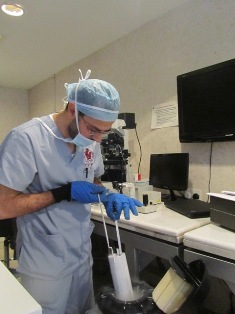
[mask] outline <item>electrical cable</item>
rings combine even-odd
[[[140,157],[138,167],[138,175],[140,172],[140,168],[142,157],[142,150],[140,142],[138,135],[136,126],[138,125],[136,123],[135,128],[136,136],[139,144],[140,150]]]
[[[181,198],[184,198],[185,200],[184,192],[178,190],[176,191],[180,194]]]
[[[213,146],[213,142],[211,142],[210,152],[209,165],[209,174],[208,189],[208,193],[210,193],[211,175],[211,173],[212,169],[211,171],[212,161],[212,156]],[[208,203],[209,201],[209,196],[208,194],[207,201]]]

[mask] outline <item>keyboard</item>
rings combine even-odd
[[[175,201],[167,200],[164,203],[165,206],[170,209],[190,218],[199,218],[210,217],[210,204],[206,202],[200,200],[190,199],[176,199]]]

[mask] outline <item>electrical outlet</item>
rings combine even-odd
[[[184,193],[185,198],[189,199],[193,199],[193,198],[197,199],[201,199],[201,194],[202,194],[201,190],[195,189],[187,189]],[[196,196],[197,196],[198,194],[199,198],[195,197]]]

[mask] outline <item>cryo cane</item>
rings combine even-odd
[[[122,252],[120,236],[118,225],[118,221],[115,221],[116,233],[117,234],[118,246],[117,253],[113,253],[113,248],[111,247],[109,242],[105,219],[104,220],[103,207],[100,198],[99,193],[98,195],[99,201],[105,233],[108,249],[109,254],[108,255],[108,259],[110,267],[112,279],[114,287],[115,293],[115,298],[124,301],[131,301],[135,300],[132,286],[128,267],[125,253]]]

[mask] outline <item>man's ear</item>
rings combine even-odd
[[[73,116],[74,118],[75,114],[75,104],[71,102],[69,102],[68,105],[68,110],[69,114]]]

